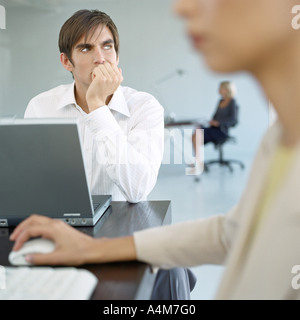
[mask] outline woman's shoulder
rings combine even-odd
[[[225,101],[225,99],[221,98],[219,101],[218,105],[218,109],[222,109],[227,108],[237,107],[237,102],[235,98],[231,98],[229,101]]]
[[[238,107],[238,104],[236,99],[235,98],[231,98],[231,99],[228,104],[228,107],[234,107],[234,108]]]
[[[232,97],[230,101],[230,103],[235,104],[237,104],[237,102],[236,98]]]

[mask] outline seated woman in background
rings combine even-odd
[[[235,87],[233,83],[229,81],[225,81],[220,83],[219,92],[222,97],[218,104],[217,109],[212,119],[209,123],[210,127],[202,127],[204,131],[203,143],[206,144],[210,142],[217,142],[224,141],[228,136],[228,129],[233,126],[237,124],[237,114],[238,108],[235,98],[234,100],[235,92]],[[197,136],[196,130],[192,137],[192,141],[194,150],[196,151],[197,143]]]

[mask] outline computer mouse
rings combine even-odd
[[[53,241],[51,240],[46,239],[42,238],[39,238],[35,239],[29,240],[23,244],[22,248],[17,251],[11,251],[8,258],[9,258],[9,262],[13,265],[31,265],[30,263],[25,260],[26,255],[30,254],[41,253],[50,253],[55,250],[55,245]]]

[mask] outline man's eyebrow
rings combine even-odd
[[[108,39],[104,41],[103,40],[102,45],[113,44],[114,44],[114,40],[112,39]]]
[[[95,45],[94,44],[88,43],[80,43],[76,45],[75,49],[90,48],[91,48]],[[109,39],[105,40],[100,44],[105,45],[110,44],[114,44],[114,40],[112,39]]]
[[[75,48],[76,49],[86,48],[90,48],[94,45],[87,43],[79,43],[81,44],[77,44]]]

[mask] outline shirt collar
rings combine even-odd
[[[124,96],[123,91],[121,86],[119,86],[119,87],[113,95],[113,96],[108,106],[111,110],[114,110],[128,117],[130,117],[131,114],[130,114],[127,103]]]
[[[74,92],[74,88],[75,82],[73,82],[70,86],[69,84],[66,90],[62,96],[57,106],[57,108],[58,110],[63,108],[69,105],[76,105],[76,102]]]
[[[110,109],[118,112],[128,117],[130,117],[130,113],[124,96],[123,91],[121,86],[119,86],[119,87],[113,95],[113,96],[108,106]],[[61,109],[69,105],[76,105],[75,95],[74,94],[74,90],[75,82],[73,82],[67,89],[59,102],[57,106],[57,109]]]

